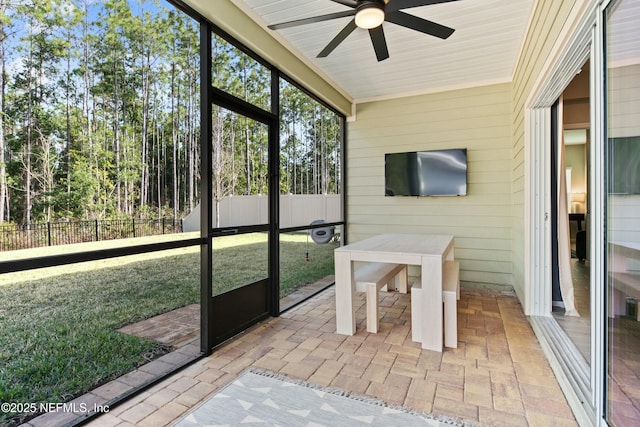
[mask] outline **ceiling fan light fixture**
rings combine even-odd
[[[371,29],[376,28],[382,24],[385,18],[384,6],[377,2],[368,2],[361,5],[356,9],[355,22],[358,27],[365,29]]]

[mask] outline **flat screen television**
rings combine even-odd
[[[467,149],[463,148],[385,154],[385,196],[463,196],[467,194]]]
[[[612,194],[623,194],[627,195],[636,194],[640,194],[640,136],[626,137],[610,138],[608,142],[609,169],[609,192]]]

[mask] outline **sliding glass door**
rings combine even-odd
[[[607,107],[606,148],[606,215],[607,311],[606,365],[607,369],[606,406],[606,419],[611,426],[640,425],[640,379],[637,374],[640,363],[640,314],[638,308],[640,297],[640,30],[636,19],[629,19],[640,14],[640,4],[630,0],[620,0],[611,3],[605,12],[606,24],[606,86]]]

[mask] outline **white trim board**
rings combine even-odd
[[[603,142],[602,117],[604,109],[602,101],[602,12],[604,6],[602,0],[584,0],[576,2],[565,25],[525,103],[525,306],[525,313],[531,317],[532,324],[556,323],[551,317],[551,247],[550,243],[551,233],[548,219],[550,215],[550,133],[551,107],[587,60],[591,58],[591,104],[590,132],[592,137],[591,152],[590,188],[593,196],[590,200],[591,220],[590,227],[591,235],[590,250],[592,255],[591,270],[591,352],[590,369],[576,369],[574,353],[547,346],[542,347],[555,370],[562,370],[561,386],[577,418],[585,425],[600,425],[603,421],[602,394],[605,368],[600,352],[605,342],[602,324],[603,294],[597,291],[603,283],[595,283],[599,269],[598,264],[602,256],[603,234],[597,230],[596,224],[601,224],[604,202],[602,198],[602,168],[599,164]],[[540,340],[556,344],[570,340],[560,328],[535,327]]]

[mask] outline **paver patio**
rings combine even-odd
[[[168,426],[250,367],[272,371],[320,385],[381,399],[389,403],[439,415],[447,415],[488,426],[577,426],[575,419],[516,297],[498,291],[463,289],[458,304],[458,323],[459,347],[440,353],[421,349],[420,344],[411,341],[410,318],[410,296],[393,292],[381,294],[379,333],[366,333],[364,295],[356,295],[358,331],[353,337],[335,334],[335,299],[333,286],[283,315],[263,322],[228,342],[206,357],[90,422],[94,426]],[[28,425],[45,426],[36,419]]]

